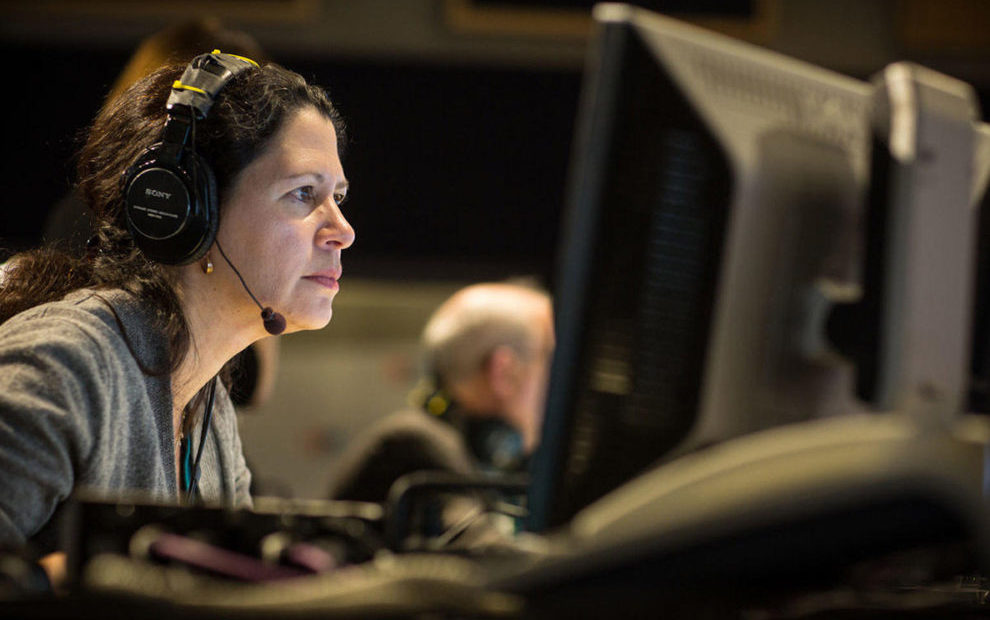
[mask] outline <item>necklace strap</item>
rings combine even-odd
[[[191,462],[187,471],[186,466],[186,459],[183,457],[183,480],[185,480],[185,475],[188,471],[189,479],[188,487],[184,482],[183,486],[186,487],[186,499],[191,502],[199,498],[198,482],[199,482],[201,460],[211,424],[218,378],[214,377],[208,388],[207,399],[205,407],[201,433],[195,460]],[[191,440],[183,438],[183,442],[189,442],[189,452],[191,456]]]

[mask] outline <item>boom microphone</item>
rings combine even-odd
[[[260,303],[250,290],[240,273],[227,256],[222,248],[218,239],[215,244],[219,250],[222,257],[231,268],[237,276],[244,289],[261,310],[261,316],[265,328],[268,333],[272,335],[279,335],[286,329],[286,321],[283,315],[275,311],[269,306],[262,307]]]

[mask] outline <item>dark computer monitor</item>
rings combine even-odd
[[[990,194],[987,189],[990,178],[990,126],[983,124],[978,128],[976,136],[977,145],[974,151],[974,202],[979,203],[978,214],[979,219],[975,276],[975,293],[972,340],[973,344],[970,366],[972,380],[969,386],[968,403],[968,411],[984,414],[990,414]]]
[[[882,392],[882,405],[900,404],[911,390],[895,380],[924,373],[902,371],[890,354],[905,351],[914,360],[926,355],[896,330],[867,350],[844,353],[829,340],[827,326],[836,306],[862,299],[863,272],[867,269],[865,207],[871,200],[903,202],[902,192],[914,192],[910,167],[888,165],[894,176],[871,180],[870,168],[892,156],[874,131],[878,85],[854,79],[624,4],[597,6],[597,34],[589,54],[573,156],[555,292],[557,340],[541,444],[532,461],[529,530],[541,531],[564,524],[579,510],[656,463],[728,439],[770,427],[868,410],[878,404],[862,394]],[[901,283],[914,277],[896,252],[872,263],[889,282]],[[852,338],[890,318],[891,304],[856,313],[873,321],[870,327],[853,321]],[[875,361],[869,378],[856,365],[858,357]],[[905,127],[896,126],[882,139],[896,141]],[[898,290],[881,294],[881,300],[900,299]],[[863,382],[884,379],[881,391]],[[888,247],[901,248],[898,237]]]

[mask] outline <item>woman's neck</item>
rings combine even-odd
[[[192,265],[185,267],[178,280],[176,289],[189,331],[190,341],[189,348],[172,377],[173,414],[177,429],[183,410],[200,389],[216,376],[228,361],[253,342],[265,335],[261,320],[246,312],[235,312],[226,304],[217,301],[223,298],[214,287],[211,278],[195,271],[199,267]]]

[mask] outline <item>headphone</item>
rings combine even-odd
[[[437,381],[431,385],[424,383],[419,386],[416,396],[425,412],[451,425],[460,432],[469,451],[483,470],[506,472],[521,471],[527,464],[521,433],[504,421],[495,417],[478,417],[464,414],[457,404],[444,389],[436,387]]]
[[[180,79],[174,82],[166,106],[168,116],[159,142],[145,150],[125,174],[124,211],[127,226],[138,248],[151,259],[164,264],[177,265],[188,264],[201,258],[214,243],[219,223],[217,191],[215,177],[207,161],[195,151],[195,122],[205,119],[217,95],[237,74],[259,65],[251,59],[215,51],[195,57],[186,68]]]

